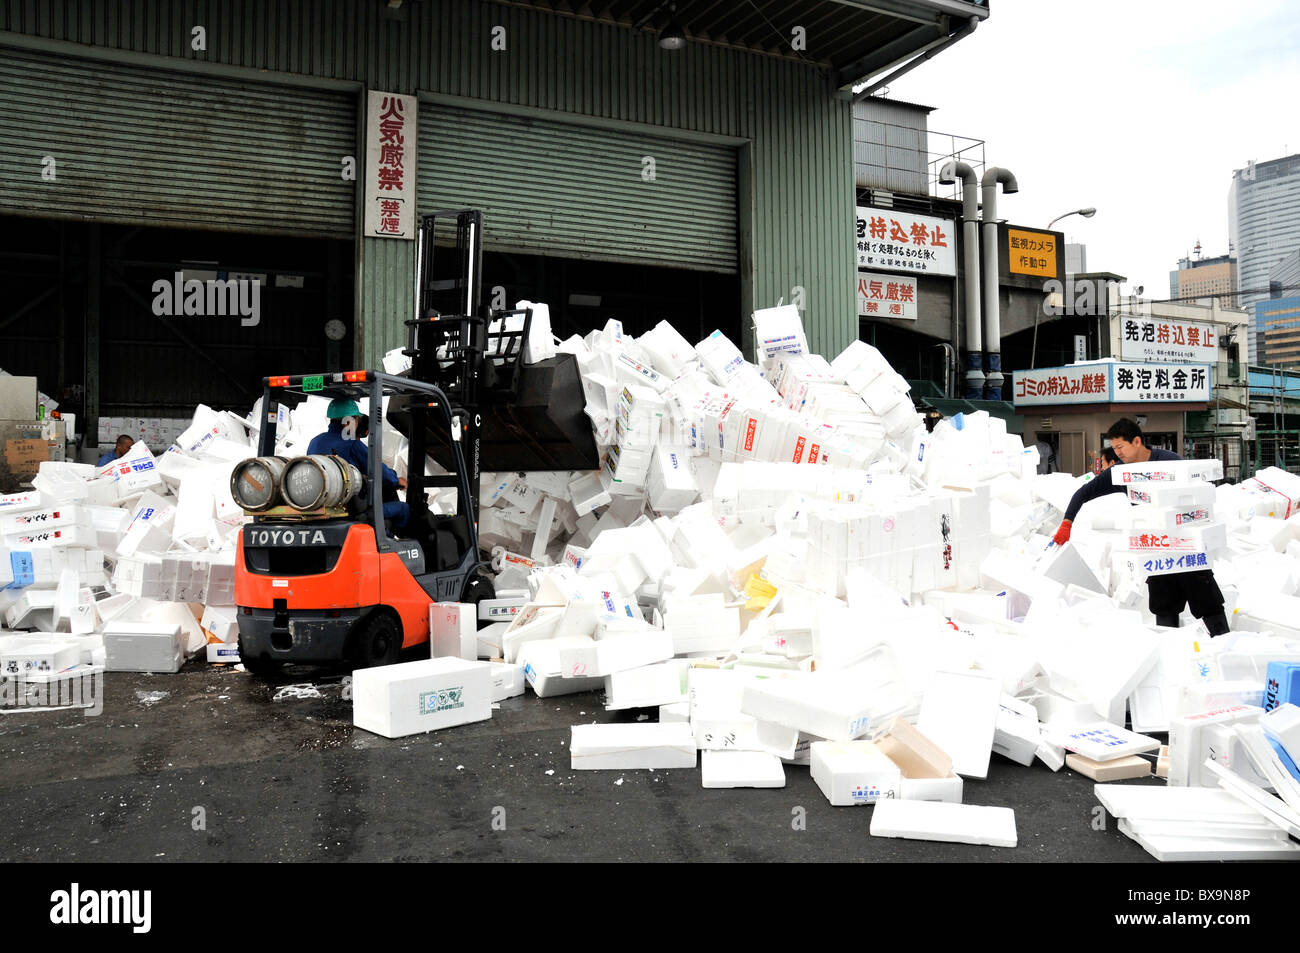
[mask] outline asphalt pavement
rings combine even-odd
[[[1099,809],[1091,780],[1065,769],[1055,774],[1039,763],[1027,768],[993,755],[988,780],[966,780],[964,802],[1014,808],[1019,846],[1005,848],[874,838],[868,832],[872,807],[831,807],[803,766],[787,766],[784,789],[703,790],[699,770],[572,771],[567,747],[572,724],[656,718],[657,711],[605,712],[599,692],[540,700],[531,693],[502,702],[489,721],[391,741],[352,726],[344,671],[294,666],[272,681],[194,660],[177,675],[106,674],[101,714],[73,710],[0,713],[0,859],[8,861],[121,862],[338,861],[588,861],[1144,862],[1152,859]]]

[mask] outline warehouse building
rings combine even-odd
[[[618,0],[598,4],[401,0],[332,6],[306,0],[277,3],[10,1],[0,5],[0,243],[7,363],[76,410],[93,438],[99,416],[179,417],[198,401],[247,408],[264,374],[374,362],[403,341],[412,306],[415,212],[465,206],[486,211],[484,287],[494,305],[525,298],[550,302],[557,334],[583,332],[616,316],[635,334],[666,317],[690,336],[718,328],[738,336],[749,311],[784,300],[801,306],[813,348],[832,354],[858,335],[854,299],[852,87],[970,32],[989,13],[985,4],[951,0],[676,3]]]

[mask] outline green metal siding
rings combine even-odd
[[[804,288],[805,321],[813,348],[832,355],[856,337],[852,115],[850,101],[834,92],[829,77],[810,66],[697,43],[672,53],[659,50],[653,35],[489,2],[406,2],[391,20],[380,2],[330,5],[310,0],[284,0],[273,5],[247,0],[144,0],[107,4],[84,0],[0,0],[0,30],[236,66],[361,82],[374,89],[445,94],[613,120],[643,123],[748,140],[749,169],[742,169],[741,222],[750,221],[751,235],[742,235],[741,275],[746,305],[765,307]],[[361,255],[360,303],[366,361],[373,362],[384,347],[402,344],[404,310],[381,310],[376,298],[411,284],[412,254]],[[202,55],[189,50],[190,29],[205,24],[210,48]],[[491,50],[492,27],[506,27],[507,51]]]
[[[421,209],[472,207],[485,211],[484,248],[497,251],[656,264],[728,273],[736,273],[736,149],[639,132],[599,128],[526,116],[457,108],[425,100],[420,108],[419,205]],[[648,178],[646,157],[654,161],[653,178]]]
[[[350,237],[354,229],[354,184],[342,179],[341,157],[355,152],[355,98],[321,91],[244,82],[86,59],[55,58],[36,51],[0,46],[0,211],[47,216],[194,228]],[[43,178],[46,157],[54,159],[54,179]]]

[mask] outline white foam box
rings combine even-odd
[[[1147,483],[1170,483],[1185,484],[1197,481],[1214,481],[1223,479],[1223,462],[1214,458],[1205,460],[1149,461],[1144,463],[1118,464],[1111,468],[1113,485],[1125,487]]]
[[[241,662],[237,640],[229,642],[211,642],[207,644],[206,649],[207,661],[211,664],[232,664]]]
[[[672,660],[614,673],[605,678],[606,710],[649,707],[678,703],[687,699],[687,683],[689,663],[683,660]],[[694,747],[694,736],[692,732],[692,747]]]
[[[810,750],[810,770],[812,778],[833,806],[873,805],[882,800],[898,798],[901,794],[901,772],[898,765],[874,744],[868,741],[833,742],[825,741],[812,744]]]
[[[881,728],[906,707],[911,698],[900,685],[870,685],[857,669],[848,668],[842,670],[768,678],[745,683],[742,695],[742,711],[759,719],[773,722],[829,740],[848,741],[870,734]]]
[[[575,646],[561,651],[561,674],[569,677],[588,676],[608,676],[626,670],[639,668],[670,659],[674,656],[671,637],[667,633],[647,625],[643,629],[616,637],[593,640],[590,646]]]
[[[1064,585],[1076,585],[1091,591],[1105,594],[1107,590],[1079,553],[1073,543],[1068,542],[1048,554],[1039,568],[1044,576]]]
[[[551,639],[564,611],[554,607],[544,607],[528,604],[518,613],[502,637],[502,648],[504,660],[508,662],[516,662],[520,647],[530,642]]]
[[[1214,726],[1257,723],[1263,714],[1263,709],[1257,706],[1236,705],[1197,713],[1177,716],[1170,719],[1169,738],[1170,757],[1168,782],[1171,787],[1189,786],[1194,787],[1209,786],[1215,783],[1201,769],[1204,761],[1212,756],[1209,751],[1211,739],[1207,729]]]
[[[0,494],[0,519],[6,518],[14,514],[29,512],[41,509],[43,505],[43,499],[41,494],[37,489],[9,494]]]
[[[600,689],[606,683],[602,677],[563,677],[560,673],[559,651],[565,639],[530,641],[520,649],[517,662],[521,667],[525,679],[538,697],[545,698]]]
[[[992,748],[993,752],[1025,766],[1031,765],[1042,742],[1037,710],[1032,704],[1004,694],[1000,700]]]
[[[114,621],[105,626],[103,637],[107,658],[106,669],[112,671],[174,673],[179,671],[186,657],[187,636],[182,627],[176,624],[129,621]]]
[[[476,607],[472,604],[450,603],[435,603],[429,605],[429,615],[431,657],[454,657],[470,660],[478,660],[477,616]]]
[[[355,726],[389,738],[401,737],[490,719],[493,694],[491,670],[489,663],[453,658],[437,658],[356,670],[353,674],[353,721]]]
[[[490,669],[493,691],[492,702],[499,702],[511,697],[515,697],[524,693],[525,685],[525,679],[522,665],[497,662],[490,662]]]
[[[1007,847],[1015,847],[1017,843],[1014,811],[1009,808],[980,806],[924,801],[894,800],[878,803],[871,819],[870,834],[874,836]]]
[[[1058,743],[1068,751],[1077,753],[1096,762],[1107,762],[1131,755],[1158,750],[1161,743],[1156,739],[1135,733],[1108,722],[1092,722],[1083,724],[1064,726],[1050,723],[1045,733],[1051,741]]]
[[[77,641],[70,639],[35,637],[7,637],[0,644],[0,672],[6,675],[52,674],[61,672],[78,664],[80,657],[80,647]]]
[[[237,611],[236,607],[209,605],[204,608],[200,621],[200,625],[210,636],[220,642],[235,642],[238,637]]]
[[[694,768],[696,764],[696,750],[689,724],[644,722],[645,723],[576,725],[571,728],[570,752],[572,770],[623,769],[652,769]]]
[[[11,629],[41,628],[47,630],[52,629],[54,611],[57,598],[55,589],[35,589],[29,588],[22,591],[21,595],[5,609],[4,618],[6,626]]]
[[[785,774],[781,759],[774,755],[760,751],[704,750],[701,757],[702,788],[780,788],[785,786]]]
[[[504,622],[508,624],[514,620],[528,602],[527,593],[511,596],[499,596],[493,599],[486,599],[478,603],[478,619],[485,622],[498,623]]]
[[[676,703],[659,705],[659,723],[682,722],[690,722],[690,707],[689,702],[676,702]]]
[[[971,670],[959,672],[935,671],[927,682],[917,726],[922,733],[953,758],[953,771],[964,777],[986,778],[993,745],[1002,694],[1000,678]]]

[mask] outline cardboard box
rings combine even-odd
[[[356,670],[353,674],[353,725],[389,738],[396,738],[489,719],[494,691],[490,664],[456,658],[436,658]]]

